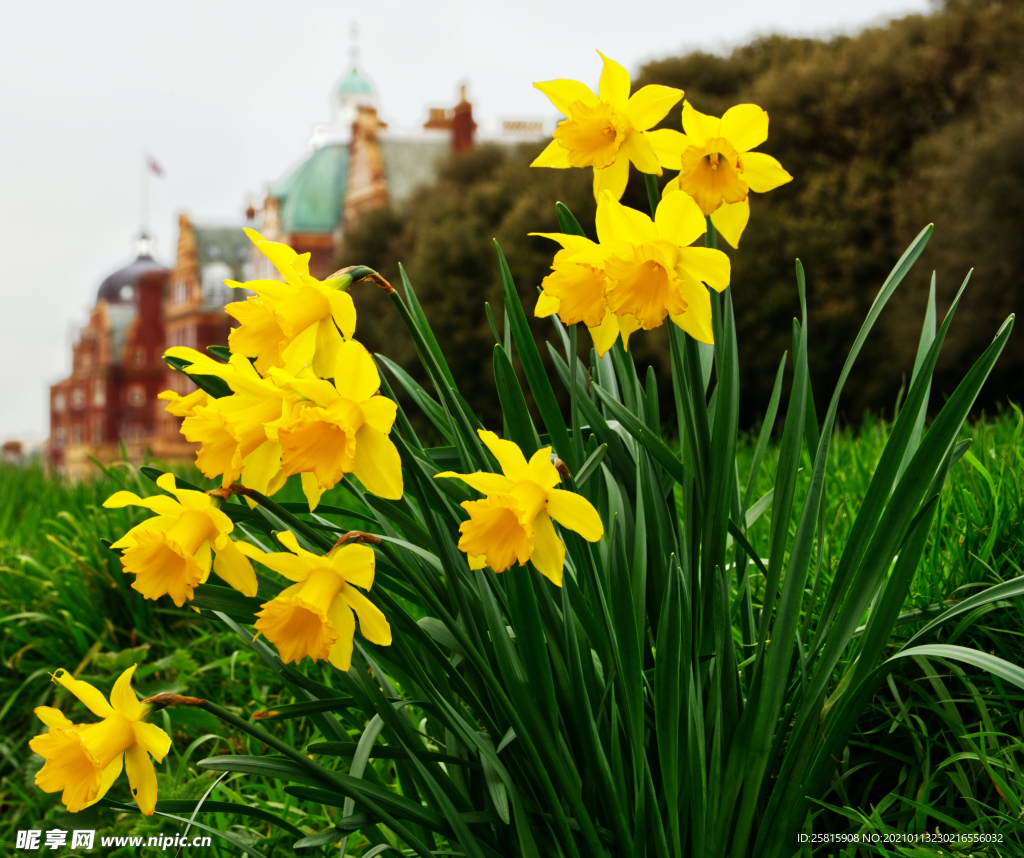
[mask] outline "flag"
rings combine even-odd
[[[151,156],[147,156],[147,161],[146,166],[150,172],[159,177],[164,177],[165,172],[161,165]]]

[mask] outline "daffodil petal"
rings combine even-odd
[[[674,170],[681,170],[681,155],[692,143],[686,135],[672,129],[658,129],[656,130],[643,132],[643,136],[653,149],[662,167]]]
[[[89,709],[94,714],[102,718],[115,714],[115,710],[111,706],[100,691],[88,683],[75,679],[66,670],[60,669],[52,675],[56,681],[65,688]]]
[[[687,247],[707,231],[706,220],[697,203],[685,193],[677,193],[663,197],[656,210],[655,223],[659,237],[680,247]]]
[[[154,724],[143,721],[138,721],[133,725],[136,741],[140,746],[158,762],[162,761],[170,749],[171,745],[171,738],[165,731]]]
[[[710,344],[714,342],[713,335],[710,296],[707,289],[702,283],[691,278],[685,278],[683,284],[683,295],[688,304],[687,310],[684,314],[671,315],[672,322],[698,341]]]
[[[534,87],[546,95],[560,112],[569,119],[572,115],[572,105],[574,101],[579,101],[588,106],[596,105],[600,99],[584,84],[578,81],[565,79],[557,79],[549,81],[534,83]]]
[[[174,499],[165,495],[157,495],[143,499],[130,491],[118,491],[109,497],[102,505],[106,508],[119,508],[131,505],[140,506],[151,510],[159,515],[168,516],[176,516],[181,514],[182,510],[181,505]]]
[[[530,559],[539,572],[549,579],[557,586],[562,586],[565,552],[565,548],[554,529],[550,517],[542,511],[533,521],[534,540],[532,553]]]
[[[532,167],[545,167],[562,169],[570,167],[569,156],[569,150],[564,147],[556,140],[552,140],[550,144],[539,154],[530,165]]]
[[[642,172],[660,176],[662,171],[660,162],[652,146],[642,133],[631,133],[625,140],[620,151],[618,158],[625,156]]]
[[[532,456],[528,464],[529,472],[529,479],[547,489],[559,484],[561,480],[559,473],[551,461],[552,447],[545,447],[536,451]]]
[[[635,131],[646,131],[663,119],[669,111],[683,96],[683,91],[675,88],[659,85],[648,85],[641,88],[628,99],[625,112]]]
[[[222,547],[217,549],[213,565],[213,569],[222,580],[234,589],[246,596],[252,597],[257,595],[257,581],[253,567],[249,561],[233,541],[227,539]]]
[[[245,457],[241,474],[241,481],[244,486],[267,495],[274,493],[270,489],[275,477],[281,472],[281,466],[282,446],[279,442],[268,439],[254,451]]]
[[[124,753],[118,755],[106,766],[101,775],[99,786],[94,802],[104,797],[123,770]]]
[[[380,377],[372,358],[365,346],[354,340],[348,340],[342,344],[338,351],[337,363],[333,369],[336,389],[342,397],[358,402],[366,401],[375,394],[380,387]]]
[[[354,474],[368,491],[382,498],[397,500],[401,498],[403,491],[403,484],[401,460],[396,447],[387,435],[367,424],[360,428],[356,436],[356,449]]]
[[[529,478],[527,462],[522,450],[514,442],[500,439],[494,432],[478,429],[478,434],[481,440],[496,459],[505,476],[514,482]]]
[[[627,105],[630,93],[630,76],[626,69],[616,62],[598,51],[603,61],[603,68],[599,84],[599,95],[600,99],[607,102],[617,109],[624,109]]]
[[[300,546],[296,537],[291,531],[283,531],[277,534],[278,541],[290,551],[300,557],[313,561],[319,560],[319,556],[305,549]]]
[[[358,544],[346,544],[337,549],[330,557],[331,566],[349,583],[354,584],[365,589],[370,589],[373,583],[375,568],[375,559],[373,551],[369,546]]]
[[[348,340],[354,335],[356,324],[356,312],[352,298],[348,291],[344,291],[340,289],[335,289],[328,292],[327,296],[331,309],[333,319],[344,336]]]
[[[323,493],[323,491],[315,474],[310,472],[304,472],[300,474],[300,481],[302,489],[308,505],[311,512],[315,510]]]
[[[145,815],[150,816],[154,813],[157,796],[157,782],[155,770],[148,754],[141,745],[135,744],[126,749],[124,753],[125,765],[133,796],[141,812]]]
[[[392,400],[382,395],[372,397],[361,404],[361,408],[365,422],[386,435],[389,434],[397,416],[397,404]]]
[[[622,197],[628,182],[629,164],[629,158],[620,152],[615,161],[604,169],[594,168],[593,173],[593,188],[595,199],[599,199],[602,192],[607,190],[616,201]]]
[[[535,309],[535,317],[542,318],[548,317],[558,312],[560,305],[560,299],[543,291],[539,296]]]
[[[749,218],[749,197],[737,203],[723,205],[710,216],[717,231],[733,248],[737,248],[741,237]]]
[[[351,666],[351,657],[354,645],[355,618],[352,609],[346,601],[339,598],[332,604],[328,614],[331,624],[339,636],[338,640],[330,647],[328,658],[329,662],[339,670],[348,671]]]
[[[580,236],[561,233],[545,233],[535,232],[528,235],[547,238],[557,242],[565,249],[574,254],[591,251],[599,245],[584,236]]]
[[[502,474],[498,474],[483,472],[477,472],[470,474],[460,474],[448,471],[437,474],[434,478],[457,478],[474,489],[485,494],[489,494],[497,492],[506,492],[510,490],[513,484],[512,480]]]
[[[553,488],[549,493],[547,508],[548,514],[562,526],[574,531],[588,541],[593,542],[600,540],[604,534],[604,528],[599,514],[592,504],[580,494]]]
[[[720,135],[729,140],[736,149],[742,153],[754,148],[767,140],[769,120],[767,112],[755,104],[741,104],[729,108],[721,118]]]
[[[142,715],[142,707],[135,692],[131,686],[131,679],[138,665],[133,665],[123,671],[116,681],[110,695],[110,704],[117,713],[133,721],[138,720]]]
[[[61,711],[55,708],[46,706],[40,706],[33,710],[34,714],[48,727],[63,729],[72,729],[74,725]]]
[[[688,101],[684,101],[682,117],[683,130],[688,137],[693,138],[694,145],[702,145],[706,139],[721,136],[720,132],[721,122],[719,118],[700,113]]]
[[[619,327],[615,315],[610,310],[606,310],[606,315],[599,326],[589,328],[594,347],[599,357],[603,356],[614,344],[619,335]]]
[[[717,291],[721,292],[729,285],[731,266],[729,258],[724,252],[712,248],[694,247],[679,248],[679,268],[684,270],[687,274],[705,283]]]
[[[358,617],[360,630],[364,638],[373,643],[384,646],[389,646],[393,640],[390,626],[384,614],[358,590],[352,587],[346,587],[342,592],[340,598],[346,601]]]
[[[776,159],[769,155],[757,152],[748,152],[741,157],[743,169],[742,177],[748,184],[750,190],[759,193],[767,192],[791,181],[793,178]]]
[[[310,564],[302,558],[295,555],[281,552],[267,553],[256,547],[244,542],[235,543],[238,550],[243,554],[289,579],[298,582],[304,581],[309,575],[311,568]]]
[[[602,245],[617,241],[624,241],[638,244],[658,239],[658,232],[650,218],[641,212],[622,205],[614,195],[606,192],[599,197],[596,218],[597,232]]]

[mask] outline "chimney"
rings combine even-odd
[[[460,102],[454,107],[451,123],[451,146],[453,152],[460,153],[473,148],[474,134],[477,126],[472,117],[472,105],[466,100],[466,88],[464,84],[461,88],[461,95]]]

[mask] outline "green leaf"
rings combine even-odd
[[[540,439],[530,416],[526,400],[508,355],[500,344],[494,347],[493,364],[496,386],[502,410],[502,414],[508,428],[508,439],[516,443],[522,450],[527,459],[541,447]]]
[[[256,619],[255,614],[261,610],[265,600],[257,597],[246,597],[241,593],[231,588],[208,583],[196,588],[193,599],[188,603],[191,607],[197,608],[201,611],[218,611],[248,624],[254,623]]]
[[[354,707],[355,699],[349,696],[340,696],[320,700],[291,704],[287,704],[268,709],[259,710],[251,715],[252,720],[267,721],[286,720],[321,712],[344,711]]]
[[[550,434],[556,454],[567,463],[571,471],[575,471],[576,465],[567,427],[544,367],[505,259],[500,247],[495,243],[506,307],[506,323],[511,326],[513,338],[528,383],[545,426]]]

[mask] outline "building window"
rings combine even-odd
[[[128,404],[135,407],[143,406],[146,401],[146,390],[143,384],[136,383],[129,386],[127,394]]]
[[[85,395],[82,389],[77,387],[72,390],[71,401],[72,408],[79,409],[83,407],[85,403]]]
[[[54,434],[54,443],[57,448],[64,448],[66,441],[66,431],[64,427],[58,427]]]
[[[59,412],[63,412],[66,407],[66,397],[62,391],[54,396],[53,405],[54,411]]]
[[[76,424],[72,426],[71,441],[72,445],[80,445],[83,441],[83,432],[81,424]]]
[[[95,379],[93,383],[93,403],[94,407],[103,407],[105,404],[105,383],[103,379]]]
[[[143,366],[146,361],[146,352],[144,347],[136,347],[133,351],[133,361],[136,366]]]
[[[97,416],[93,418],[92,433],[92,443],[96,445],[100,445],[104,443],[104,422],[102,416]]]

